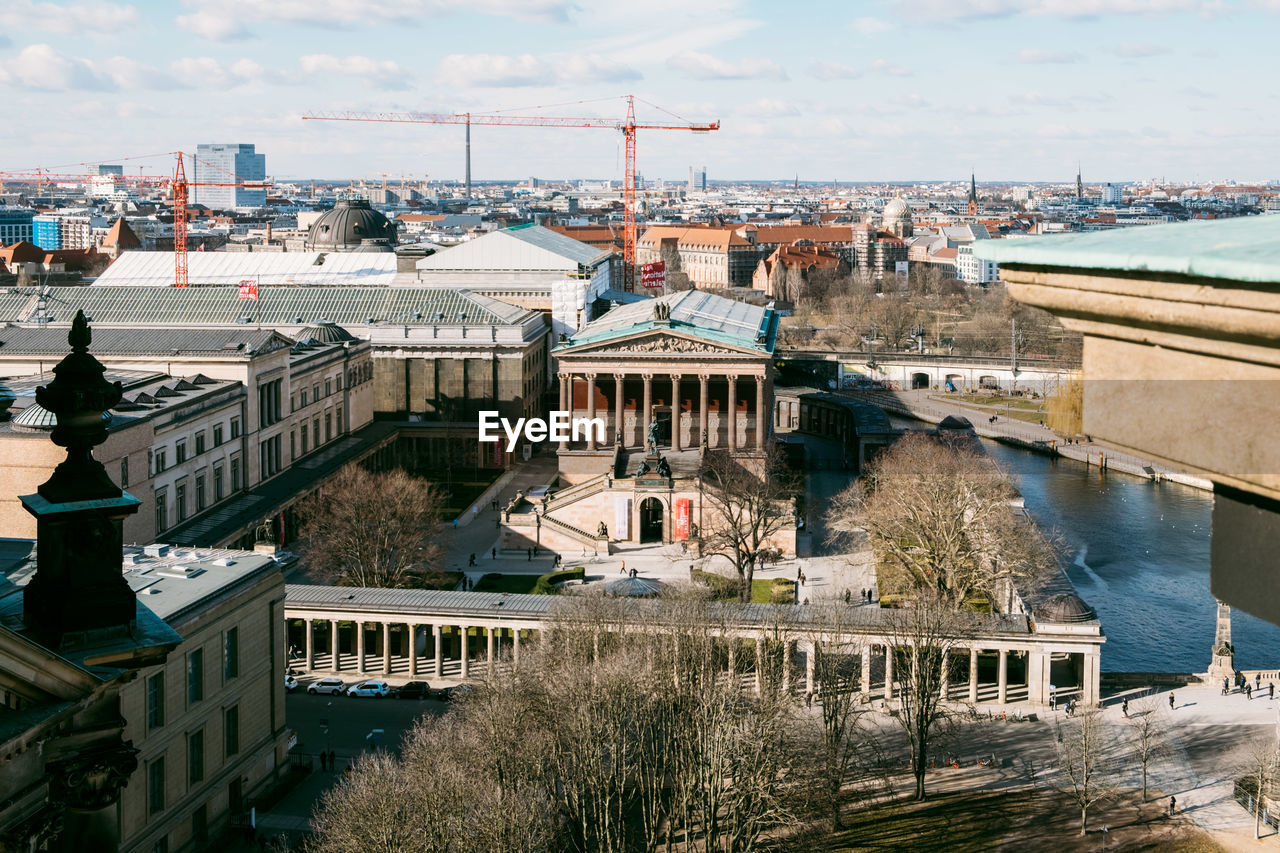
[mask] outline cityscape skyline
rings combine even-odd
[[[271,160],[276,179],[409,174],[448,180],[463,176],[463,130],[457,126],[313,123],[300,121],[304,111],[339,109],[461,112],[554,105],[540,114],[625,116],[625,91],[692,121],[721,120],[722,130],[703,135],[640,132],[637,168],[648,177],[680,180],[691,165],[707,164],[711,180],[800,178],[847,182],[915,180],[921,174],[1023,181],[1068,181],[1080,163],[1087,182],[1268,180],[1277,176],[1267,153],[1276,134],[1266,66],[1277,63],[1266,45],[1280,23],[1277,3],[1128,0],[1121,3],[1003,2],[863,2],[848,10],[830,2],[784,11],[744,0],[691,4],[665,2],[641,15],[599,4],[486,0],[461,13],[436,0],[384,5],[368,3],[188,4],[17,1],[0,10],[0,88],[18,112],[41,111],[39,136],[23,121],[0,128],[0,169],[111,161],[205,141],[254,142]],[[472,128],[474,180],[527,176],[621,177],[622,135],[535,128]],[[641,120],[667,115],[641,103]]]

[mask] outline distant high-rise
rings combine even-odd
[[[266,180],[265,155],[256,153],[254,144],[199,144],[189,178],[194,185],[201,182],[231,184]],[[229,186],[192,186],[191,202],[215,209],[262,206],[266,204],[266,190]]]
[[[1084,195],[1080,167],[1078,166],[1076,181],[1076,195],[1077,199],[1083,199]]]
[[[701,170],[700,175],[700,189],[703,193],[707,191],[707,167],[704,165]]]
[[[1111,183],[1103,184],[1101,201],[1105,204],[1117,204],[1122,203],[1123,199],[1122,186]]]

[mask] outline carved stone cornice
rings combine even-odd
[[[46,768],[50,781],[50,800],[73,808],[91,811],[107,807],[117,802],[120,792],[138,766],[138,751],[129,741],[88,751],[46,764]]]

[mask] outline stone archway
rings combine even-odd
[[[918,389],[926,389],[930,387],[930,374],[923,372],[914,372],[911,377],[911,386],[913,390]]]
[[[640,516],[638,534],[638,542],[643,543],[664,543],[664,509],[662,501],[655,497],[647,497],[640,502],[639,511]]]

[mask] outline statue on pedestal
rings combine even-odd
[[[655,420],[650,422],[647,433],[647,443],[650,455],[657,455],[658,442],[660,433],[660,424]]]

